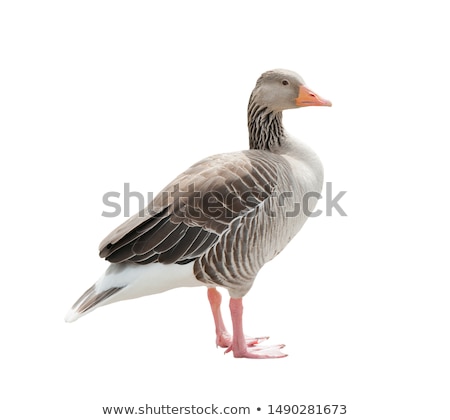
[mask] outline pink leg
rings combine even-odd
[[[233,338],[231,346],[227,350],[227,352],[232,350],[234,357],[239,358],[278,358],[285,357],[288,356],[279,350],[285,346],[283,345],[278,345],[267,347],[248,347],[243,331],[242,319],[243,311],[242,298],[230,298],[230,306],[233,328]]]
[[[232,336],[228,332],[224,324],[220,309],[222,298],[221,294],[217,290],[216,288],[208,288],[207,292],[214,320],[216,333],[216,346],[224,348],[230,348],[232,341]],[[247,346],[253,346],[263,341],[268,339],[268,337],[244,337]]]
[[[208,288],[208,297],[210,304],[215,324],[216,332],[216,346],[221,347],[227,348],[231,343],[231,336],[226,329],[222,317],[220,307],[222,299],[221,295],[216,288]]]

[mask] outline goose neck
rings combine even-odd
[[[281,146],[284,142],[286,138],[282,122],[282,112],[271,111],[266,107],[259,106],[257,103],[253,102],[251,97],[248,109],[248,119],[249,141],[250,149],[268,150],[271,151]]]

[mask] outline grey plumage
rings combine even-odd
[[[194,260],[194,274],[199,281],[226,287],[233,296],[243,296],[250,288],[260,268],[277,254],[296,233],[305,219],[300,208],[295,217],[289,217],[295,205],[301,205],[302,191],[292,167],[283,155],[283,147],[287,140],[283,129],[281,111],[271,109],[261,97],[266,93],[261,90],[265,79],[274,83],[293,76],[272,71],[261,75],[250,98],[248,109],[248,121],[250,145],[251,150],[212,156],[200,161],[181,174],[157,195],[147,208],[131,218],[110,234],[100,245],[100,256],[114,263],[132,262],[142,264],[156,263],[171,264],[184,264]],[[296,90],[292,89],[292,96],[294,100]],[[283,198],[283,206],[279,203]]]
[[[253,150],[210,157],[194,165],[178,177],[157,196],[145,211],[133,216],[103,241],[100,247],[100,255],[111,262],[118,263],[128,261],[144,264],[151,263],[184,263],[195,260],[195,275],[199,280],[247,292],[255,276],[264,263],[282,249],[272,249],[282,242],[283,230],[276,227],[290,221],[285,219],[290,208],[278,206],[280,197],[287,192],[298,195],[300,191],[292,191],[294,182],[292,170],[284,157],[258,150]],[[248,240],[254,244],[248,247]]]
[[[101,279],[76,302],[66,318],[71,321],[101,305],[115,301],[159,292],[184,285],[191,286],[203,283],[209,287],[221,286],[227,288],[232,300],[232,315],[237,332],[233,351],[236,357],[260,357],[247,350],[241,327],[242,309],[240,299],[249,291],[258,272],[264,264],[276,256],[295,235],[306,221],[305,199],[306,193],[315,193],[314,197],[307,201],[308,211],[312,210],[323,183],[323,170],[319,159],[309,147],[295,141],[285,133],[282,123],[282,110],[312,105],[329,106],[330,102],[324,100],[305,87],[303,79],[295,73],[285,70],[275,70],[263,74],[258,80],[250,98],[248,109],[249,150],[212,156],[202,160],[190,167],[164,188],[146,208],[127,220],[100,243],[100,256],[113,263]],[[218,343],[229,342],[218,312],[220,301],[215,292],[210,292],[210,300],[215,318]],[[144,270],[132,267],[153,267],[158,270]],[[266,357],[282,357],[281,352]],[[164,266],[172,268],[163,271]],[[185,270],[174,268],[184,266]]]

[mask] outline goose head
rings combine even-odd
[[[265,72],[260,76],[252,93],[250,101],[264,107],[269,112],[279,113],[287,109],[291,109],[309,106],[331,106],[331,102],[322,98],[307,87],[302,77],[293,71],[280,69]]]

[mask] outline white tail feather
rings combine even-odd
[[[205,284],[197,280],[193,273],[193,262],[183,265],[172,264],[168,265],[157,263],[153,263],[145,265],[132,264],[128,263],[112,264],[95,284],[82,295],[68,312],[65,318],[65,322],[72,322],[101,306],[122,300],[131,299],[163,292],[174,288],[183,287],[205,286]]]

